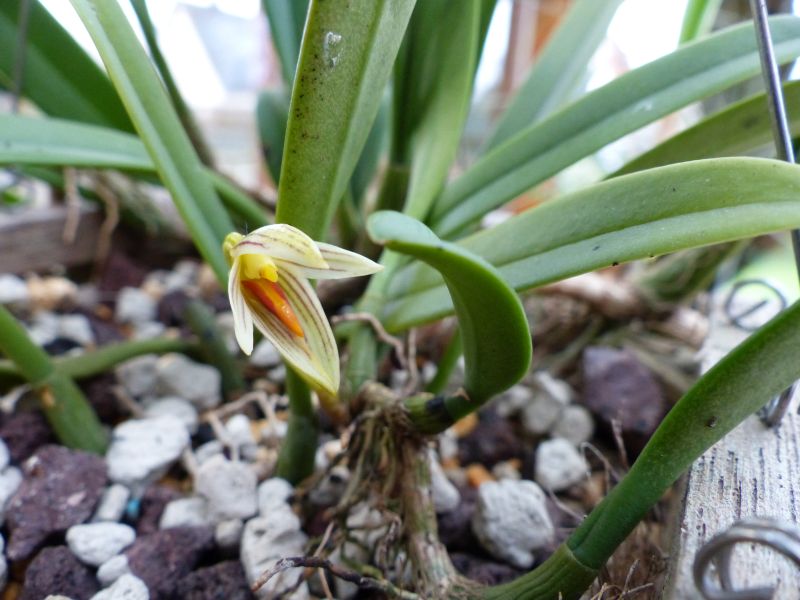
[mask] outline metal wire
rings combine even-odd
[[[750,0],[750,5],[753,16],[757,41],[761,63],[761,69],[766,89],[774,139],[777,155],[781,159],[794,164],[795,158],[779,72],[768,22],[768,12],[765,0]],[[792,396],[797,386],[797,382],[767,404],[762,420],[769,426],[774,426],[780,423],[788,408]],[[796,269],[800,280],[800,230],[794,229],[791,233],[791,237]]]
[[[768,519],[754,518],[737,522],[725,531],[708,541],[697,553],[693,567],[693,574],[696,586],[706,600],[770,600],[777,588],[773,587],[763,587],[740,590],[734,589],[731,567],[733,552],[736,544],[756,544],[769,547],[785,556],[800,568],[800,529],[795,525]],[[711,568],[714,564],[720,586],[715,583]]]

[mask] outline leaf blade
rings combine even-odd
[[[373,240],[394,251],[418,258],[441,272],[453,301],[459,321],[466,367],[464,387],[471,402],[479,404],[517,382],[528,369],[531,358],[531,338],[524,310],[518,297],[493,267],[477,256],[454,244],[442,241],[422,223],[401,213],[382,211],[372,215],[368,222],[368,230]]]

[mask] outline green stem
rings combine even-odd
[[[48,359],[61,374],[74,379],[84,379],[103,373],[123,361],[145,354],[162,354],[170,352],[188,353],[197,346],[193,343],[182,339],[164,338],[152,338],[154,339],[130,341],[107,345],[80,355]],[[15,360],[0,361],[0,379],[5,383],[17,383],[25,379],[29,379],[22,371]]]
[[[150,52],[151,58],[159,73],[177,114],[202,162],[209,167],[213,167],[213,156],[203,136],[199,127],[181,94],[158,44],[155,30],[148,11],[145,0],[130,0],[140,25]]]
[[[285,479],[293,484],[297,484],[313,473],[318,433],[318,423],[308,386],[293,370],[287,367],[286,380],[286,388],[289,399],[289,407],[290,413],[287,433],[281,448],[277,465],[277,476]]]
[[[96,415],[81,391],[68,376],[56,369],[49,357],[43,350],[32,342],[23,328],[5,307],[0,306],[0,350],[14,362],[22,375],[29,383],[39,398],[41,408],[59,439],[67,446],[102,454],[107,446],[107,437]]]

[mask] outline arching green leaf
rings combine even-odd
[[[773,140],[766,94],[759,94],[734,104],[710,116],[631,161],[611,176],[616,176],[674,163],[716,157],[741,155],[755,150]],[[785,102],[788,108],[787,115],[792,133],[800,135],[800,82],[794,81],[784,85]]]
[[[435,204],[431,220],[435,232],[447,238],[493,209],[580,159],[627,134],[687,104],[722,90],[759,73],[759,60],[752,25],[745,23],[686,46],[662,58],[630,72],[586,96],[540,123],[523,131],[486,155],[446,189]],[[777,60],[786,61],[800,54],[800,17],[783,16],[770,19]]]
[[[578,0],[573,5],[537,59],[523,83],[500,118],[494,133],[486,145],[485,150],[490,150],[518,134],[522,130],[541,120],[556,109],[566,103],[569,95],[586,75],[588,63],[604,38],[609,24],[622,0]]]
[[[722,0],[689,0],[686,7],[680,35],[680,43],[682,44],[693,41],[708,34],[712,29],[714,22],[719,11]]]
[[[289,88],[292,86],[300,48],[306,16],[308,11],[309,0],[262,0],[262,4],[267,17],[274,46],[280,62],[284,80]]]
[[[80,46],[37,0],[30,0],[30,10],[28,26],[22,93],[47,114],[57,117],[110,127],[132,132],[133,126],[119,97],[104,72]],[[11,89],[14,76],[14,67],[19,30],[19,10],[22,3],[18,0],[7,0],[0,3],[0,88]]]
[[[527,289],[614,264],[656,256],[688,248],[739,239],[800,226],[800,167],[773,160],[750,158],[721,158],[671,165],[609,180],[542,205],[462,241],[461,245],[497,266],[505,279],[518,291]],[[388,328],[396,331],[441,317],[452,311],[452,306],[438,275],[431,270],[411,267],[395,279],[383,319]]]
[[[531,358],[531,338],[525,314],[519,299],[495,268],[479,257],[454,244],[442,241],[422,223],[401,213],[382,211],[371,216],[368,222],[368,230],[373,240],[392,250],[417,258],[439,271],[444,279],[458,317],[466,366],[465,391],[472,402],[478,404],[516,383],[527,371]]]
[[[282,91],[267,90],[259,95],[256,112],[262,151],[269,173],[277,186],[279,180],[288,115],[288,100]]]

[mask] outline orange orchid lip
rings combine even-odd
[[[256,279],[254,280],[243,280],[242,285],[266,308],[273,314],[293,333],[299,337],[304,337],[304,332],[301,325],[288,300],[285,293],[278,283],[275,283],[265,279]]]

